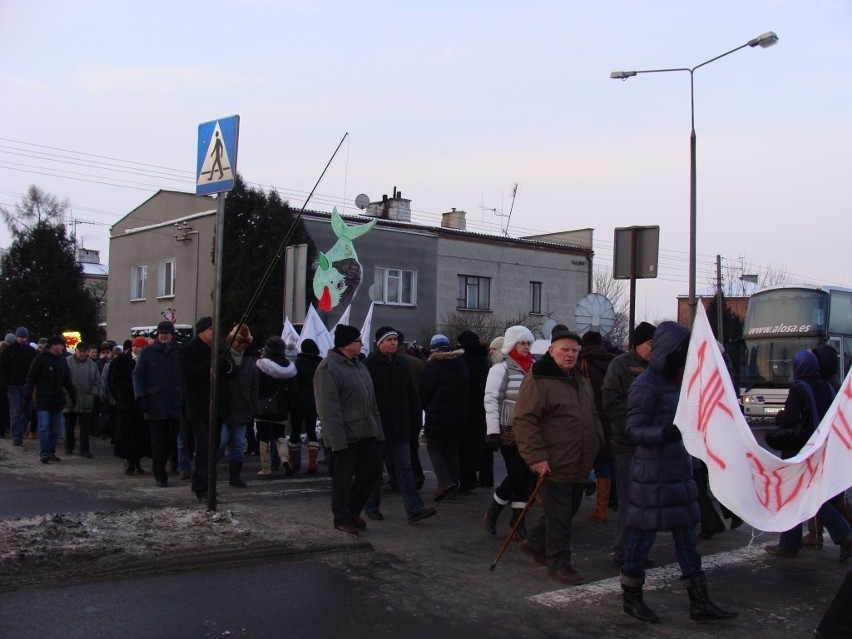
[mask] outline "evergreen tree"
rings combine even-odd
[[[227,196],[225,207],[225,228],[223,250],[222,298],[221,302],[222,330],[224,335],[240,320],[269,265],[288,233],[293,232],[287,245],[311,243],[302,223],[292,230],[296,215],[274,190],[269,193],[250,187],[237,175],[234,187]],[[260,340],[273,335],[280,335],[283,327],[284,266],[283,252],[247,321],[253,335]],[[309,255],[314,252],[311,246]]]
[[[82,267],[77,263],[75,244],[68,235],[64,220],[69,203],[31,186],[26,195],[13,211],[0,207],[3,217],[13,236],[13,242],[0,261],[0,327],[7,329],[26,325],[33,337],[50,336],[68,330],[80,331],[83,341],[97,340],[97,308],[94,300],[85,288]]]

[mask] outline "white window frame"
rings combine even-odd
[[[543,282],[537,281],[530,281],[530,314],[541,315],[542,313],[542,304]]]
[[[417,271],[392,267],[376,267],[374,282],[376,289],[377,303],[388,305],[414,307],[417,303]],[[393,287],[389,285],[395,281],[397,294],[394,298],[389,297],[389,292]],[[409,279],[408,285],[409,289],[408,293],[409,301],[404,301],[407,275]]]
[[[457,309],[463,310],[492,311],[490,300],[491,300],[491,284],[492,278],[483,276],[460,274],[457,277]],[[471,304],[471,297],[469,294],[471,285],[476,287],[476,300],[475,304]],[[483,297],[483,290],[485,294]]]
[[[175,258],[171,258],[159,262],[158,279],[158,298],[173,298],[175,295],[176,273],[176,262]]]
[[[147,289],[147,264],[136,264],[131,266],[131,280],[130,301],[138,301],[146,299]]]

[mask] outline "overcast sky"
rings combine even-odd
[[[695,72],[695,115],[698,155],[698,288],[707,288],[719,253],[731,274],[784,270],[792,280],[852,286],[848,189],[852,140],[852,1],[783,0],[600,2],[359,2],[247,0],[196,2],[61,2],[0,0],[0,206],[14,207],[31,183],[70,201],[80,241],[107,260],[109,226],[162,188],[194,192],[198,123],[234,114],[241,115],[238,170],[248,182],[277,190],[299,208],[345,132],[350,133],[308,208],[352,213],[359,192],[377,200],[397,187],[412,201],[414,221],[435,224],[451,208],[466,210],[470,230],[521,235],[593,227],[596,265],[611,270],[614,227],[660,225],[660,278],[638,282],[637,320],[674,319],[677,297],[688,289],[690,84],[686,72],[642,75],[623,81],[609,79],[610,71],[692,67],[743,44],[766,31],[776,31],[781,41],[769,49],[746,47]],[[0,247],[9,244],[8,231],[1,229]],[[510,221],[511,192],[518,185]]]

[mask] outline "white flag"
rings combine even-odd
[[[312,304],[311,303],[308,310],[298,344],[300,351],[303,340],[310,338],[316,343],[319,349],[320,356],[325,357],[327,351],[333,347],[333,338],[325,326]]]
[[[300,336],[291,322],[288,316],[285,321],[281,336],[285,343],[286,344],[295,346],[300,343]]]
[[[348,325],[350,316],[351,305],[347,305],[346,309],[337,322],[332,328],[329,332],[333,338],[335,332],[338,325]]]
[[[766,531],[785,531],[814,516],[822,504],[852,486],[852,370],[846,377],[837,396],[816,430],[797,456],[784,461],[758,444],[739,408],[737,397],[709,323],[703,305],[699,304],[691,338],[675,422],[682,433],[684,443],[689,453],[705,461],[708,467],[712,492],[719,501],[754,527]]]
[[[365,356],[369,355],[371,348],[372,339],[371,338],[371,327],[374,304],[372,301],[361,329],[361,336],[362,340],[361,351]]]

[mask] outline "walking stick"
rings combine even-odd
[[[540,474],[535,487],[527,502],[522,510],[515,523],[501,547],[499,552],[490,566],[489,570],[493,572],[496,566],[509,544],[521,523],[523,522],[526,514],[533,504],[542,486],[547,475],[544,473]]]

